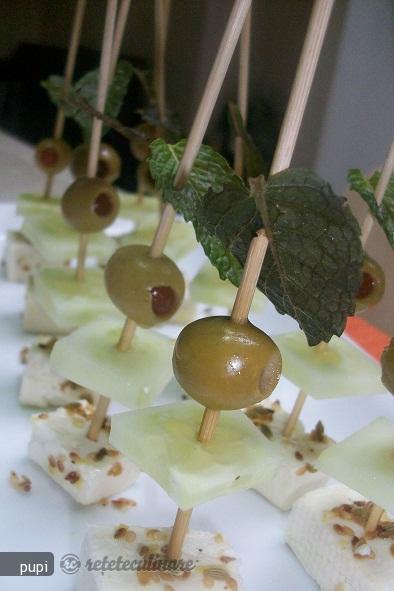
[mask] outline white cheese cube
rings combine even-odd
[[[50,353],[56,341],[56,337],[50,337],[46,336],[37,339],[30,348],[26,347],[21,353],[22,361],[25,365],[21,386],[20,395],[19,399],[21,403],[28,406],[45,408],[49,406],[55,407],[65,405],[83,399],[87,400],[94,404],[98,396],[90,390],[80,385],[55,375],[50,368]]]
[[[38,334],[58,335],[67,334],[67,330],[63,327],[59,326],[47,312],[37,298],[33,288],[32,282],[30,277],[27,287],[25,301],[25,307],[23,317],[23,330],[29,333]]]
[[[385,537],[384,527],[373,538],[364,535],[364,527],[360,524],[365,522],[369,508],[365,498],[346,486],[339,484],[310,492],[296,502],[290,514],[286,534],[286,540],[307,572],[313,577],[323,591],[392,591],[394,584],[394,561],[392,552],[393,538]],[[386,515],[386,525],[391,526]],[[391,523],[392,532],[394,529],[394,523]]]
[[[139,474],[138,468],[109,444],[108,435],[108,428],[104,427],[101,431],[97,442],[91,441],[86,437],[94,407],[85,401],[81,401],[58,409],[49,413],[41,413],[32,417],[32,433],[29,445],[29,457],[43,468],[45,472],[77,501],[82,504],[92,504],[112,495],[120,493],[130,487]]]
[[[316,469],[315,464],[321,452],[333,443],[321,430],[323,424],[319,423],[317,428],[309,434],[305,432],[302,424],[299,420],[291,438],[285,439],[282,435],[290,415],[283,410],[278,401],[269,407],[258,405],[247,411],[248,415],[253,421],[270,440],[274,444],[280,445],[283,453],[275,457],[277,462],[275,473],[271,479],[265,479],[254,488],[276,506],[285,511],[289,510],[297,499],[307,492],[323,486],[328,482],[328,476]]]
[[[4,254],[4,260],[6,276],[9,281],[16,282],[25,282],[31,274],[43,261],[31,244],[20,232],[14,231],[9,231],[7,235]]]
[[[183,570],[176,575],[167,570],[171,566],[171,562],[164,562],[159,569],[153,570],[160,560],[166,559],[165,548],[171,533],[171,528],[146,528],[130,526],[121,524],[117,526],[98,526],[89,528],[83,543],[81,553],[81,568],[77,578],[76,591],[129,591],[140,590],[146,587],[151,591],[202,591],[207,588],[216,591],[242,591],[242,585],[238,571],[238,561],[235,557],[233,551],[221,534],[202,531],[189,531],[186,536],[182,552]],[[102,562],[105,556],[108,562],[113,561],[114,570],[110,570]],[[141,570],[135,570],[139,565]]]

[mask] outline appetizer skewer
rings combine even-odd
[[[376,197],[378,204],[382,201],[394,167],[394,144],[392,144],[387,156],[382,172],[376,192]],[[284,437],[289,438],[291,437],[299,416],[307,399],[307,395],[302,388],[298,395],[287,424],[284,431]],[[373,366],[369,360],[365,359],[364,363],[367,370],[366,375],[363,377],[366,394],[375,392],[373,389],[375,384],[376,393],[382,390],[377,371],[373,371]],[[372,216],[368,213],[366,217],[362,228],[361,239],[362,245],[365,247],[372,228],[373,220]],[[330,356],[329,350],[330,346],[323,343],[316,348],[316,359],[321,361],[324,365],[324,358]],[[352,351],[355,364],[362,353]],[[352,375],[348,367],[345,372],[342,369],[343,379],[348,375]],[[351,393],[347,391],[347,384],[344,383],[342,389],[345,395]],[[335,351],[340,354],[339,342],[333,353],[335,360]],[[358,390],[355,388],[353,393],[358,394],[364,393],[364,390]],[[341,344],[351,352],[351,345]],[[290,342],[291,335],[282,337]],[[377,291],[382,295],[379,285]],[[337,394],[340,393],[337,386]],[[363,270],[365,274],[365,263]],[[295,335],[293,339],[295,345]],[[341,354],[344,355],[345,351]]]
[[[54,127],[53,138],[42,140],[38,145],[36,149],[36,161],[39,167],[43,169],[47,174],[45,187],[43,195],[44,199],[49,199],[51,193],[54,176],[56,173],[62,170],[68,165],[71,158],[71,149],[62,139],[65,121],[65,114],[64,109],[61,105],[57,111],[56,121]],[[66,96],[72,82],[80,38],[86,7],[86,0],[77,0],[69,45],[67,55],[64,77],[64,85],[63,92]]]
[[[29,448],[29,456],[37,463],[76,500],[83,504],[89,504],[128,488],[138,475],[139,471],[135,465],[110,446],[108,440],[108,426],[101,424],[93,442],[87,436],[94,407],[85,401],[79,401],[50,413],[43,413],[33,416],[33,428]],[[62,199],[62,211],[69,224],[81,233],[78,262],[76,276],[67,275],[63,278],[63,282],[79,302],[83,301],[85,308],[93,303],[86,298],[86,290],[92,287],[92,269],[85,271],[85,260],[88,234],[106,227],[117,215],[119,204],[117,193],[109,183],[94,176],[96,172],[101,131],[101,121],[95,120],[93,124],[88,165],[88,176],[77,179],[68,189]],[[109,78],[116,17],[117,0],[108,0],[107,5],[103,39],[103,49],[100,66],[98,97],[98,108],[104,108]],[[103,280],[102,274],[95,274],[93,278],[101,284]],[[97,309],[91,313],[97,314]]]
[[[164,321],[173,315],[182,301],[184,290],[183,280],[176,265],[162,254],[175,216],[174,208],[165,205],[150,249],[136,245],[126,246],[118,250],[107,265],[106,278],[108,291],[114,303],[127,317],[116,348],[120,353],[128,351],[131,347],[137,324],[148,327],[160,321]],[[237,3],[230,18],[203,95],[198,112],[195,118],[185,152],[178,169],[177,178],[186,179],[192,167],[195,156],[199,149],[231,58],[235,48],[245,14],[245,0]],[[99,432],[105,418],[109,402],[108,398],[101,396],[89,432],[89,438],[94,439]],[[70,378],[71,367],[66,364],[56,361],[55,369]],[[75,333],[69,340],[69,347],[73,347],[73,343],[80,333]],[[169,285],[160,285],[158,272],[163,280],[169,281]],[[130,276],[131,284],[120,285]],[[90,383],[77,381],[72,377],[75,381],[90,388]],[[141,279],[135,281],[133,271]],[[63,352],[62,359],[69,359]]]
[[[218,317],[195,322],[184,329],[178,338],[174,353],[174,371],[176,378],[188,394],[206,407],[197,437],[198,441],[204,445],[213,439],[220,416],[220,410],[230,410],[242,408],[258,402],[271,394],[279,379],[281,368],[281,361],[279,351],[269,337],[248,322],[248,315],[256,286],[268,245],[267,237],[262,230],[252,242],[241,283],[239,287],[230,319]],[[191,345],[191,339],[205,340],[211,331],[220,339],[230,341],[230,346],[223,349],[224,357],[213,364],[212,369],[218,376],[217,384],[210,388],[211,368],[207,367],[208,380],[201,374],[197,380],[197,371],[207,366],[202,362],[204,357],[196,354]],[[168,548],[168,558],[176,560],[180,558],[192,511],[178,509]],[[242,350],[235,345],[244,339],[256,348],[256,359],[252,355],[250,350],[248,361],[242,359]],[[239,365],[233,371],[223,369],[231,364],[231,358]],[[254,383],[255,376],[252,368],[261,373],[258,384]],[[238,373],[244,381],[250,371],[249,378],[245,384],[234,378]],[[220,391],[226,392],[221,400],[218,395]],[[261,355],[257,368],[253,368],[257,361],[258,355]]]
[[[55,371],[81,385],[106,394],[101,395],[86,435],[92,443],[99,438],[105,421],[110,396],[132,408],[144,407],[152,403],[154,397],[164,388],[170,377],[170,359],[172,344],[170,340],[153,332],[137,329],[137,324],[146,328],[168,319],[178,308],[183,298],[184,284],[182,276],[174,263],[162,254],[165,244],[162,233],[158,232],[150,248],[138,245],[127,246],[119,249],[109,261],[105,273],[108,292],[113,302],[127,317],[116,348],[112,340],[117,324],[110,321],[91,324],[75,332],[55,345],[52,355],[52,364]],[[246,15],[245,0],[236,3],[237,9],[230,20],[225,36],[224,55],[220,51],[215,61],[214,70],[219,60],[221,66],[215,76],[211,76],[202,100],[199,118],[193,126],[194,131],[189,139],[187,153],[196,154],[207,126],[214,104],[209,102],[218,95],[221,86],[242,25],[238,20]],[[130,370],[134,367],[139,373],[133,377],[133,389],[130,383]],[[182,160],[180,167],[182,174],[188,175],[186,164]],[[193,161],[189,159],[187,165],[191,168]],[[91,367],[96,367],[97,371],[92,372]],[[210,83],[214,86],[214,93],[210,87]]]
[[[25,281],[37,267],[49,266],[68,267],[75,256],[74,236],[72,231],[60,214],[60,199],[39,199],[28,194],[24,194],[19,197],[17,211],[23,218],[22,229],[17,233],[11,233],[8,239],[5,259],[7,268],[7,275],[11,281]],[[121,162],[118,154],[110,145],[101,143],[100,147],[96,175],[110,183],[114,182],[120,174]],[[100,265],[105,264],[116,248],[116,242],[112,237],[101,232],[91,237],[89,253]],[[112,79],[119,54],[122,38],[126,24],[129,5],[129,1],[123,0],[118,12],[111,58],[111,79]],[[86,176],[89,156],[89,144],[85,143],[77,147],[72,153],[70,165],[71,171],[76,178]],[[60,100],[61,96],[66,97],[63,91],[59,99],[58,113],[64,127],[64,106]],[[87,130],[83,127],[82,122],[78,121],[86,141]],[[69,89],[71,84],[66,75],[64,84]],[[75,28],[71,41],[72,48],[75,37]],[[26,329],[35,328],[28,323]]]
[[[300,128],[317,67],[319,58],[327,30],[334,0],[327,2],[315,2],[298,65],[296,74],[282,126],[271,169],[271,175],[289,167],[291,162]],[[289,509],[293,501],[307,490],[325,484],[326,478],[314,470],[299,472],[300,467],[297,463],[297,450],[287,446],[289,458],[287,480],[293,484],[284,488],[281,483],[286,471],[285,465],[278,465],[277,480],[263,482],[257,489],[262,494],[267,496],[269,500],[283,509]],[[287,425],[291,425],[291,433],[286,425],[284,437],[290,438],[297,424],[298,416],[298,404],[288,419]],[[302,431],[297,433],[297,439],[294,443],[295,447],[308,439]],[[257,411],[250,409],[248,414],[256,423],[260,422],[261,417]],[[271,409],[274,417],[284,414],[278,407]],[[319,443],[325,445],[329,440],[323,439]],[[313,452],[317,456],[317,449]]]
[[[393,497],[393,446],[392,442],[393,422],[381,417],[340,442],[323,451],[317,463],[319,469],[343,483],[332,487],[311,492],[296,503],[290,515],[286,536],[288,543],[307,571],[317,582],[322,589],[333,588],[345,591],[349,589],[362,589],[367,591],[391,589],[394,578],[393,553],[394,510]],[[376,189],[375,202],[381,203],[392,174],[394,163],[394,145],[392,143]],[[392,347],[390,345],[382,354],[382,382],[392,394],[394,388],[390,375]],[[364,248],[372,228],[372,217],[368,215],[362,227],[362,243]],[[324,546],[324,562],[320,560],[319,555]]]
[[[270,395],[278,381],[280,372],[280,355],[278,349],[268,336],[251,325],[247,320],[251,302],[268,244],[264,230],[252,242],[231,318],[208,318],[197,321],[186,327],[179,336],[175,347],[173,363],[176,378],[188,394],[206,407],[197,435],[200,445],[192,442],[196,454],[208,448],[210,461],[222,436],[221,430],[220,411],[242,408]],[[166,551],[167,558],[175,561],[180,558],[190,519],[193,505],[234,487],[234,482],[219,485],[201,477],[203,472],[201,463],[196,464],[199,473],[198,486],[191,491],[184,480],[186,477],[196,483],[192,462],[183,465],[182,458],[171,456],[171,447],[174,443],[175,424],[188,425],[188,434],[183,433],[176,440],[178,450],[190,445],[183,440],[191,436],[190,427],[196,423],[197,408],[191,421],[192,403],[187,403],[158,409],[147,409],[134,413],[127,413],[113,417],[111,439],[117,447],[135,459],[144,470],[157,479],[170,495],[179,502],[179,508]],[[163,467],[154,455],[158,446],[145,445],[141,449],[139,431],[165,448],[163,459],[168,465]],[[94,551],[96,533],[88,533],[87,546]],[[252,189],[259,194],[263,191],[261,179],[254,182]],[[245,473],[241,470],[242,474],[235,479],[240,481],[237,487],[245,487]],[[244,358],[244,347],[248,343],[248,356]],[[168,540],[167,534],[163,533],[163,542]],[[282,136],[282,143],[287,140],[287,136]],[[247,465],[246,453],[243,460]],[[173,422],[170,429],[170,416]],[[260,363],[255,362],[260,356]]]
[[[110,82],[113,43],[115,30],[116,18],[117,0],[108,0],[106,14],[102,48],[99,78],[96,109],[104,112],[108,86]],[[94,118],[93,122],[88,161],[87,172],[87,177],[92,179],[96,176],[99,152],[101,133],[103,123],[99,118]],[[87,228],[85,233],[82,228],[78,228],[81,232],[79,239],[79,245],[76,274],[76,279],[81,282],[84,278],[85,270],[85,263],[88,241],[88,233],[96,230]],[[96,195],[92,202],[93,207],[97,201],[97,215],[107,217],[108,213],[108,209],[117,213],[118,207],[115,211],[111,197],[108,202],[104,188],[98,186],[93,188]],[[77,187],[76,182],[67,190],[69,191]],[[93,182],[83,183],[93,187]],[[81,194],[84,189],[79,189],[79,184],[77,189]],[[67,221],[74,221],[71,217]],[[67,202],[66,198],[64,204],[66,205]],[[100,197],[103,193],[104,198]]]
[[[230,375],[219,377],[217,385],[212,381],[210,394],[208,393],[209,402],[200,429],[199,436],[200,442],[209,441],[213,435],[219,414],[217,408],[239,408],[268,396],[277,383],[280,371],[280,355],[274,343],[269,337],[247,322],[247,316],[257,280],[259,276],[264,255],[268,242],[263,231],[253,242],[253,247],[246,268],[244,276],[234,307],[232,318],[203,319],[202,323],[208,320],[208,324],[216,324],[219,320],[220,330],[223,334],[223,347],[230,342],[230,349],[224,351],[224,357],[218,360],[218,365],[222,364],[227,365],[225,357],[233,351],[236,356],[237,348],[241,348],[240,353],[242,357],[245,352],[241,335],[247,336],[257,357],[264,347],[264,358],[261,363],[264,368],[259,367],[256,371],[252,370],[252,364],[248,364],[247,371],[236,372],[242,374],[241,381],[243,385],[241,394],[237,393],[237,385],[233,382],[231,390],[234,400],[225,401],[223,396],[218,406],[211,407],[215,400],[214,392],[223,391],[224,382],[230,386],[231,380]],[[220,489],[224,486],[228,488],[241,488],[250,485],[251,480],[257,480],[256,473],[252,468],[256,469],[256,461],[260,453],[260,460],[264,459],[266,465],[267,457],[264,446],[271,446],[250,423],[244,421],[243,414],[238,411],[232,419],[237,426],[236,432],[239,438],[242,428],[244,432],[240,439],[245,441],[246,448],[243,463],[242,474],[235,478],[236,483],[232,480],[228,481],[228,475],[221,473],[222,483]],[[190,515],[191,509],[179,508],[178,515],[169,543],[168,554],[169,558],[179,556],[186,532],[186,528]],[[190,357],[187,351],[187,342],[190,337],[183,332],[183,336],[186,341],[186,348],[183,347],[182,336],[178,339],[177,350],[179,354],[176,366],[177,377],[181,383],[191,395],[196,397],[201,402],[205,402],[193,387],[193,394],[188,387],[189,383],[188,379],[189,365]],[[245,17],[251,2],[235,2],[235,8],[228,24],[228,30],[241,20],[241,15]],[[124,330],[119,344],[121,348],[129,344],[134,332],[134,325],[128,320],[125,324]],[[257,457],[245,440],[246,432],[259,441]],[[198,494],[197,498],[219,494],[218,490],[209,490],[210,486],[207,482],[207,490]],[[193,412],[194,416],[198,416],[192,405],[187,404],[187,410],[185,405],[179,406],[179,412]],[[136,420],[143,423],[145,415],[157,414],[156,409],[149,409],[147,413],[140,411],[141,415]],[[237,582],[230,576],[229,571],[224,572],[224,580],[228,583],[232,582],[238,588]],[[184,172],[181,161],[177,176],[186,180],[188,172]],[[160,232],[158,232],[159,240],[161,251],[164,246],[164,241]],[[192,145],[192,138],[195,143],[197,135],[192,133],[188,145]],[[159,252],[154,252],[155,244],[154,240],[151,251],[151,257],[155,254],[160,256]],[[121,436],[121,431],[115,428],[114,439]],[[203,326],[197,322],[189,327],[192,333],[198,325]],[[212,355],[202,347],[201,354],[207,353],[212,361]],[[263,471],[263,462],[259,463],[258,472]],[[226,338],[227,331],[234,333],[230,339]],[[211,382],[216,369],[212,367],[213,373],[209,372],[208,379],[211,374]],[[192,371],[195,380],[197,379],[196,366]],[[155,465],[160,468],[160,464],[155,457]],[[188,486],[184,481],[181,485],[187,490]],[[209,118],[205,115],[205,128]],[[204,376],[199,374],[198,379],[204,380]],[[186,149],[184,154],[188,154],[191,150]],[[182,360],[183,350],[186,356]],[[159,412],[163,416],[163,407]],[[201,143],[203,131],[199,142]],[[190,169],[193,162],[191,158]],[[182,171],[185,176],[181,176]],[[252,371],[252,376],[248,371]],[[197,391],[201,390],[197,386]]]
[[[98,314],[113,313],[114,311],[103,286],[101,269],[91,268],[85,274],[85,262],[87,251],[88,237],[109,226],[116,217],[119,209],[119,199],[116,191],[107,180],[95,177],[98,167],[102,121],[94,117],[87,166],[87,176],[80,177],[69,186],[62,199],[62,213],[67,223],[80,234],[76,273],[73,279],[71,269],[43,269],[35,274],[28,291],[24,326],[28,329],[43,332],[39,322],[47,320],[44,310],[37,318],[36,309],[45,306],[57,329],[51,331],[62,335],[69,332]],[[113,41],[115,30],[124,30],[124,23],[119,19],[127,16],[121,10],[116,21],[116,12],[117,2],[112,1],[108,4],[103,41],[103,49],[100,64],[97,98],[99,108],[104,108],[108,88],[111,65],[119,50],[119,45],[114,52]]]
[[[32,211],[36,212],[40,211],[45,212],[55,211],[58,201],[50,199],[54,177],[56,173],[64,169],[71,159],[71,149],[66,142],[62,139],[64,130],[65,116],[63,107],[58,107],[54,126],[53,137],[42,140],[36,147],[35,159],[37,164],[46,174],[46,180],[43,192],[40,196],[28,194],[20,195],[18,208],[19,213]],[[36,253],[30,242],[29,237],[25,235],[23,229],[19,232],[10,232],[7,236],[5,259],[7,277],[11,281],[25,281],[35,267],[41,263],[42,253]],[[63,91],[66,95],[72,81],[86,6],[86,0],[77,0],[72,26],[65,67]]]
[[[393,422],[385,418],[379,418],[362,429],[324,451],[318,461],[319,468],[343,484],[336,485],[308,493],[295,504],[289,519],[286,535],[287,541],[305,568],[323,589],[362,589],[367,591],[391,589],[394,578],[394,566],[392,556],[392,534],[394,525],[393,518],[386,514],[382,507],[393,515],[394,507],[392,491],[394,486],[393,469],[393,446],[392,442]],[[318,558],[324,546],[324,561]]]

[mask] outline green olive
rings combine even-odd
[[[119,310],[142,327],[150,327],[158,323],[166,321],[173,316],[178,309],[183,299],[185,287],[183,275],[173,261],[165,255],[156,258],[150,257],[150,247],[143,245],[128,245],[117,250],[108,262],[105,271],[105,281],[108,293],[112,301]]]
[[[130,141],[130,149],[132,154],[136,159],[140,161],[144,161],[149,156],[150,150],[149,146],[152,141],[158,137],[158,132],[157,127],[149,123],[145,122],[140,124],[135,128],[137,132],[142,134],[146,137],[144,138],[136,136]]]
[[[173,358],[174,375],[185,392],[204,406],[213,410],[233,410],[250,406],[268,397],[276,387],[281,373],[281,355],[279,349],[269,336],[248,321],[244,324],[237,324],[229,317],[217,317],[204,318],[191,323],[182,330],[176,341]]]
[[[63,195],[61,206],[63,215],[66,221],[76,230],[81,233],[92,233],[101,231],[110,225],[116,219],[119,209],[119,198],[116,189],[106,181],[97,178],[81,177],[72,183]]]
[[[53,174],[61,171],[67,167],[70,161],[72,152],[70,147],[66,142],[61,139],[47,138],[39,142],[36,147],[35,158],[37,166],[45,172]]]
[[[389,392],[394,395],[394,338],[392,338],[390,343],[385,349],[383,353],[381,358],[382,372],[382,382]]]
[[[367,255],[365,255],[362,270],[362,279],[360,287],[356,297],[356,312],[359,313],[364,311],[379,303],[384,294],[385,288],[385,275],[383,270],[379,263]]]
[[[117,151],[108,144],[102,143],[100,147],[98,159],[97,170],[96,176],[107,181],[108,183],[112,183],[119,178],[121,171],[121,159]],[[89,156],[89,150],[90,146],[86,144],[82,144],[74,150],[71,162],[71,170],[75,178],[86,176]]]

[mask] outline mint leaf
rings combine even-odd
[[[64,105],[66,117],[72,118],[81,128],[85,142],[89,139],[91,133],[92,123],[92,115],[81,108],[71,106],[63,96],[63,91],[64,79],[59,76],[50,76],[46,81],[42,82],[42,86],[47,89],[50,99],[57,105]],[[128,86],[133,74],[133,67],[129,62],[121,60],[117,66],[113,80],[108,90],[105,110],[105,114],[115,118],[121,109],[127,90]],[[96,105],[99,74],[99,70],[95,69],[86,74],[72,86],[68,94],[69,97],[78,96],[82,98],[92,106]],[[102,136],[108,132],[109,127],[103,125]]]
[[[215,233],[243,267],[245,263],[250,242],[258,228],[265,227],[270,244],[257,287],[271,300],[279,313],[287,313],[297,321],[304,332],[310,345],[329,340],[335,334],[339,336],[343,332],[347,316],[354,313],[354,299],[359,287],[363,254],[359,237],[359,227],[344,198],[336,196],[329,185],[312,172],[301,169],[289,169],[271,177],[265,186],[261,182],[259,190],[252,191],[258,207],[252,197],[246,199],[236,191],[227,187],[213,200],[208,193],[202,207],[200,223],[205,224],[207,231]]]
[[[60,106],[61,100],[60,100],[63,92],[64,82],[64,77],[57,75],[50,75],[47,80],[41,82],[41,86],[47,90],[50,99],[56,106]],[[65,106],[65,110],[66,116],[69,116],[70,110]]]
[[[196,214],[203,198],[209,190],[218,193],[222,191],[225,184],[232,182],[246,191],[243,181],[237,176],[224,158],[208,146],[203,145],[196,158],[186,185],[181,189],[174,188],[173,181],[185,147],[186,140],[182,140],[174,145],[166,144],[164,140],[158,139],[150,144],[151,154],[149,159],[151,173],[158,188],[163,190],[163,200],[170,202],[176,210],[181,212],[186,221],[197,221]]]
[[[199,211],[206,194],[211,190],[214,197],[223,190],[225,183],[231,183],[247,197],[248,192],[242,180],[237,176],[224,158],[208,146],[202,145],[186,184],[182,189],[175,189],[173,185],[174,178],[186,144],[186,139],[174,145],[168,145],[160,138],[151,143],[150,170],[158,188],[163,189],[163,200],[171,203],[176,211],[182,214],[186,221],[192,221],[194,226],[197,238],[211,262],[218,269],[220,277],[231,281],[238,286],[242,275],[242,267],[234,256],[213,233],[207,231],[203,224],[199,224]]]
[[[245,128],[243,120],[240,112],[238,106],[230,102],[229,105],[230,123],[235,137],[239,137],[242,139],[244,148],[244,158],[245,178],[255,177],[263,173],[265,167],[262,155]]]
[[[262,178],[252,197],[243,182],[239,179],[221,156],[206,146],[202,147],[186,185],[180,191],[173,188],[173,181],[185,144],[184,140],[175,146],[168,146],[161,139],[151,143],[152,153],[150,161],[152,175],[163,192],[164,200],[170,202],[187,220],[193,222],[196,234],[211,262],[218,270],[221,277],[230,279],[235,285],[239,284],[251,240],[261,227],[265,227],[270,243],[258,285],[259,289],[267,295],[280,313],[287,313],[297,320],[311,346],[343,332],[347,317],[354,313],[354,300],[360,284],[363,253],[359,237],[359,227],[344,198],[336,196],[329,185],[314,173],[303,169],[289,169],[271,177],[263,189]]]
[[[380,172],[376,171],[369,179],[364,177],[360,169],[349,169],[347,178],[351,190],[356,191],[367,204],[372,215],[382,228],[385,233],[390,245],[394,250],[394,175],[392,175],[380,206],[376,203],[375,192],[380,176]]]
[[[354,313],[354,301],[360,285],[363,253],[359,237],[360,229],[345,199],[336,195],[330,185],[313,172],[303,169],[289,169],[272,176],[267,183],[263,192],[257,196],[257,203],[270,244],[270,250],[264,264],[258,287],[266,293],[279,312],[290,314],[305,332],[310,346],[322,341],[328,342],[334,334],[340,336],[344,330],[347,317]]]

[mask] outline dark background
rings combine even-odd
[[[333,12],[293,160],[294,165],[312,168],[330,182],[338,192],[346,191],[346,171],[353,166],[369,172],[381,166],[394,133],[394,0],[337,0]],[[39,82],[51,73],[62,73],[74,7],[74,0],[0,0],[0,127],[32,143],[51,134],[55,112]],[[312,0],[254,0],[253,13],[250,91],[250,123],[253,136],[266,151],[267,159],[272,151],[277,131],[286,105],[312,5]],[[187,132],[195,113],[232,4],[232,0],[172,0],[167,57],[167,101],[169,106],[179,113]],[[151,65],[153,56],[153,0],[132,0],[130,13],[122,53],[141,64]],[[379,228],[375,225],[368,243],[368,252],[385,267],[388,288],[383,303],[365,316],[384,329],[394,333],[394,317],[392,310],[394,275],[393,254]],[[105,5],[104,0],[88,0],[88,10],[82,34],[82,47],[78,57],[76,77],[98,64]],[[225,113],[227,101],[236,99],[238,56],[235,54],[209,128],[206,140],[230,152]],[[112,133],[105,138],[121,151],[123,159],[122,186],[133,187],[135,165],[125,140]],[[137,121],[134,109],[141,105],[141,90],[134,79],[120,117],[124,123],[131,125]],[[65,136],[75,146],[81,141],[75,124],[67,123]],[[365,208],[356,197],[351,197],[351,204],[360,221],[365,215]]]
[[[3,0],[0,9],[0,56],[1,60],[0,113],[0,127],[34,144],[44,137],[51,135],[55,109],[39,82],[54,73],[62,74],[75,3],[69,0],[19,0],[13,1]],[[256,0],[253,15],[253,34],[250,95],[250,128],[266,159],[270,160],[311,8],[311,0],[263,2]],[[170,20],[167,65],[167,89],[168,105],[180,115],[185,131],[189,128],[233,2],[225,0],[173,0]],[[133,0],[122,50],[122,55],[140,66],[151,66],[153,58],[153,1]],[[88,70],[98,66],[105,5],[104,0],[89,0],[82,33],[82,44],[78,54],[75,75],[76,80]],[[231,147],[226,110],[227,100],[236,98],[238,56],[235,55],[206,139],[231,157]],[[124,187],[133,187],[135,163],[129,153],[127,142],[115,132],[111,132],[104,138],[121,152],[124,164],[122,177],[119,182]],[[134,110],[143,105],[144,97],[137,79],[130,84],[128,95],[119,117],[126,125],[133,125],[140,121]],[[81,140],[79,129],[71,120],[67,122],[64,137],[75,147]]]

